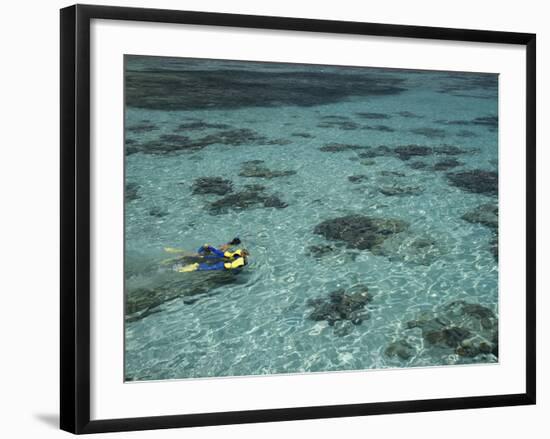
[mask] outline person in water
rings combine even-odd
[[[206,244],[200,247],[197,251],[196,256],[202,258],[211,259],[220,258],[214,251],[211,250],[215,248]],[[222,252],[228,251],[230,247],[235,246],[241,244],[241,240],[237,237],[230,241],[225,244],[220,245],[219,248]]]
[[[241,243],[240,239],[236,238],[230,242],[219,247],[219,249],[207,244],[203,245],[198,249],[197,254],[202,259],[207,259],[209,262],[198,262],[181,267],[178,271],[182,272],[205,271],[217,271],[238,270],[247,265],[249,253],[246,249],[239,249],[235,251],[230,251],[229,248],[234,245],[237,245]]]

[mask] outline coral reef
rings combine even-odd
[[[414,157],[422,157],[434,155],[455,156],[453,155],[467,154],[473,152],[470,150],[462,149],[453,145],[443,145],[435,147],[413,144],[408,145],[401,145],[393,148],[383,145],[376,147],[362,147],[363,151],[357,155],[361,158],[372,158],[382,156],[396,157],[404,161],[408,161]],[[339,150],[345,150],[343,147]],[[359,147],[354,149],[360,149]]]
[[[447,176],[451,184],[468,192],[476,193],[494,196],[498,195],[498,176],[497,172],[476,169],[478,170],[473,170],[455,173],[448,173]]]
[[[428,164],[424,162],[420,161],[414,161],[416,162],[411,162],[409,163],[409,167],[416,170],[425,169],[428,167]]]
[[[192,120],[194,121],[187,122],[179,125],[177,128],[178,131],[189,131],[209,129],[229,129],[233,128],[230,125],[222,123],[211,123],[199,120]]]
[[[480,99],[496,98],[498,91],[498,75],[482,73],[476,74],[469,73],[467,74],[457,73],[455,74],[446,74],[440,84],[440,88],[437,92],[462,97],[472,97]]]
[[[400,339],[393,342],[388,345],[384,352],[386,356],[392,357],[396,356],[403,360],[408,360],[416,353],[416,349],[405,339]]]
[[[381,156],[386,156],[393,155],[393,151],[388,147],[384,145],[380,145],[382,146],[374,147],[363,147],[364,151],[361,152],[357,155],[361,158],[369,159]]]
[[[451,169],[463,165],[463,163],[453,158],[448,158],[450,159],[444,159],[439,161],[434,164],[433,169],[436,171],[443,171]]]
[[[479,136],[474,132],[469,130],[459,130],[456,134],[456,136],[464,138],[471,138]]]
[[[140,186],[137,183],[129,182],[125,184],[125,201],[132,201],[140,198],[139,194],[139,190]]]
[[[465,357],[474,357],[480,354],[491,354],[498,358],[498,319],[492,310],[479,304],[467,302],[463,300],[456,300],[439,307],[432,313],[427,313],[414,320],[407,323],[408,329],[421,328],[422,336],[429,346],[448,348],[460,356]]]
[[[366,148],[368,147],[353,144],[331,143],[330,143],[318,149],[323,152],[341,152],[353,150],[361,150]]]
[[[335,128],[343,130],[355,130],[360,128],[361,126],[355,122],[346,117],[340,116],[323,116],[321,122],[317,124],[317,127],[322,128]]]
[[[145,120],[133,125],[127,126],[126,129],[127,131],[132,132],[137,134],[147,132],[153,131],[153,130],[157,129],[157,126],[153,124],[146,120]]]
[[[402,117],[407,118],[423,118],[424,116],[419,115],[415,113],[408,111],[401,111],[397,113],[395,113]]]
[[[230,180],[219,177],[202,177],[195,180],[192,187],[192,193],[202,195],[206,194],[225,195],[229,193],[233,192],[233,184]]]
[[[149,215],[155,217],[160,218],[164,217],[168,215],[168,212],[161,208],[157,206],[156,206],[149,208]]]
[[[127,146],[126,153],[128,155],[140,152],[148,154],[170,154],[180,152],[196,152],[210,145],[216,144],[233,146],[250,145],[285,145],[293,142],[287,139],[270,139],[257,133],[256,131],[246,128],[233,128],[231,129],[223,130],[197,138],[193,138],[179,134],[163,134],[157,139],[138,144]]]
[[[367,287],[363,285],[358,285],[346,291],[345,289],[339,289],[328,294],[328,296],[308,300],[307,306],[314,308],[309,314],[308,318],[314,321],[327,321],[330,326],[335,326],[335,334],[341,336],[346,335],[350,332],[351,328],[347,323],[358,325],[362,323],[368,316],[366,306],[372,299]]]
[[[393,128],[389,126],[380,124],[376,124],[378,125],[367,125],[362,128],[362,129],[371,130],[382,132],[393,132],[397,131]]]
[[[348,176],[348,181],[350,181],[352,183],[361,183],[366,181],[367,179],[368,181],[368,176],[363,174],[357,174],[359,175],[354,175]]]
[[[389,186],[384,186],[379,189],[381,193],[387,196],[398,196],[419,195],[424,192],[424,189],[418,186],[408,186],[393,185]]]
[[[314,229],[314,233],[324,236],[328,240],[343,242],[347,248],[363,250],[367,249],[372,250],[377,248],[387,239],[392,235],[399,233],[407,229],[408,225],[405,221],[397,219],[385,218],[376,218],[360,215],[350,215],[342,217],[335,218],[324,221],[317,225]]]
[[[257,187],[249,188],[227,195],[220,199],[209,204],[208,209],[212,215],[224,214],[231,210],[241,210],[261,207],[282,209],[288,206],[286,203],[274,195],[266,194],[264,190]]]
[[[425,146],[415,145],[406,145],[404,146],[399,146],[393,149],[393,153],[397,155],[397,157],[404,161],[406,161],[413,157],[422,156],[427,156],[433,154],[433,148]]]
[[[202,69],[185,62],[172,61],[169,67],[159,66],[158,60],[148,60],[143,57],[128,56],[125,73],[126,93],[126,104],[130,107],[169,110],[226,110],[250,107],[274,107],[290,105],[308,107],[339,102],[351,96],[373,96],[398,94],[405,90],[402,86],[404,79],[366,71],[341,73],[334,70],[321,72],[277,71],[252,70],[249,62],[246,69],[237,65],[229,67],[220,63],[220,69],[211,68]],[[251,84],[255,85],[251,94]]]
[[[441,129],[435,128],[425,127],[421,127],[419,128],[415,128],[410,130],[410,132],[414,134],[423,136],[432,139],[445,137],[446,135],[446,131]]]
[[[388,119],[391,117],[388,115],[383,113],[371,112],[356,112],[355,114],[361,118],[379,120],[384,119]]]
[[[429,266],[436,261],[440,260],[445,251],[441,243],[435,238],[429,235],[419,234],[408,230],[400,234],[390,237],[372,251],[375,255],[388,257],[392,261],[398,260],[403,262],[423,266]]]
[[[476,208],[464,214],[461,218],[471,223],[476,223],[484,225],[494,230],[498,229],[498,203],[488,203],[479,206]]]
[[[271,170],[262,164],[265,163],[261,160],[250,160],[242,163],[241,170],[238,175],[244,177],[250,177],[271,179],[273,178],[284,177],[296,174],[296,171],[292,170]]]
[[[188,276],[183,278],[175,273],[158,274],[158,266],[154,266],[151,275],[145,283],[130,278],[126,283],[125,296],[125,321],[130,322],[139,320],[153,313],[160,311],[159,307],[168,302],[181,298],[187,303],[192,303],[194,297],[198,295],[211,294],[218,288],[236,281],[236,276],[230,273],[220,272],[201,273],[200,276]]]
[[[489,203],[481,205],[469,212],[465,213],[461,218],[471,223],[475,223],[483,225],[489,228],[494,233],[489,244],[489,249],[496,261],[498,258],[498,203]]]
[[[379,172],[380,176],[385,177],[406,177],[406,174],[398,171],[395,171],[383,170]]]
[[[307,253],[311,256],[315,258],[319,258],[329,254],[333,253],[335,249],[333,246],[329,245],[312,245],[307,248]]]
[[[290,135],[294,137],[307,138],[312,138],[314,137],[312,134],[303,132],[295,132]]]
[[[471,126],[483,126],[487,128],[492,131],[496,130],[498,127],[498,116],[490,115],[488,116],[478,117],[471,120],[453,120],[449,121],[443,120],[438,120],[435,122],[446,125]]]

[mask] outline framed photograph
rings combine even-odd
[[[535,34],[165,10],[76,5],[61,10],[61,428],[73,434],[535,404]]]

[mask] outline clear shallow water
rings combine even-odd
[[[424,311],[433,311],[457,299],[482,305],[496,313],[498,300],[498,264],[489,248],[494,232],[484,225],[466,221],[461,217],[479,206],[497,201],[491,194],[471,192],[449,184],[447,173],[478,169],[497,172],[498,140],[495,124],[483,123],[484,118],[498,115],[497,77],[489,75],[285,65],[134,57],[127,60],[127,69],[140,75],[127,77],[128,87],[150,86],[143,95],[129,95],[126,111],[126,181],[137,193],[126,201],[126,297],[147,291],[153,305],[143,315],[127,312],[125,374],[128,380],[168,379],[421,366],[497,361],[492,355],[459,356],[450,347],[429,344],[420,329],[406,326]],[[162,251],[165,246],[194,250],[204,243],[221,244],[238,235],[251,253],[250,264],[238,275],[175,273],[162,261],[173,256]],[[386,241],[383,253],[348,248],[313,232],[317,225],[326,220],[356,214],[407,221],[408,229]],[[214,214],[207,207],[223,195],[192,195],[195,179],[214,176],[232,180],[234,193],[245,189],[245,185],[260,184],[289,206],[283,208],[257,207]],[[307,301],[359,285],[367,286],[372,299],[365,307],[368,318],[358,325],[347,322],[343,333],[326,321],[309,319],[312,308]],[[429,154],[404,160],[394,153],[364,159],[361,148],[328,153],[319,148],[332,143],[391,148],[413,144],[431,147],[454,145],[469,152],[454,156]],[[165,151],[162,145],[185,142],[183,138],[162,140],[162,135],[179,135],[191,142],[229,129],[211,126],[179,130],[178,126],[199,121],[254,131],[256,139]],[[268,179],[238,176],[245,161],[258,160],[272,171],[294,170],[296,174]],[[395,340],[406,340],[411,349],[406,358],[388,355],[387,348]],[[214,72],[235,81],[222,90],[204,80],[204,72]],[[439,172],[432,168],[436,163],[454,157],[461,166]],[[387,195],[380,188],[417,188],[417,194]],[[186,83],[175,86],[162,74],[178,75],[184,70]],[[339,80],[346,84],[346,74],[357,87],[346,90],[330,88]],[[308,248],[330,245],[333,250],[316,258]],[[273,85],[276,91],[264,92],[263,100],[246,98]],[[413,247],[419,238],[430,241],[429,250]],[[193,88],[193,99],[185,100],[185,84]],[[425,162],[424,169],[413,169],[411,162]],[[350,182],[349,176],[365,175],[357,182]],[[360,88],[363,81],[377,86]],[[324,80],[321,73],[338,76]],[[170,93],[169,84],[182,94]]]

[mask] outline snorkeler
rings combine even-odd
[[[205,262],[200,263],[196,262],[182,267],[177,270],[180,272],[207,271],[213,271],[234,270],[239,269],[247,265],[249,253],[246,249],[239,249],[235,251],[230,251],[228,250],[231,245],[237,245],[241,242],[237,237],[229,243],[220,246],[220,250],[207,244],[199,248],[198,253],[201,257],[209,260],[209,262]],[[210,262],[210,261],[216,260],[218,262]]]
[[[219,258],[224,256],[221,256],[215,252],[215,248],[206,244],[200,247],[197,251],[197,256],[208,258]],[[235,237],[229,242],[220,246],[218,252],[221,251],[222,254],[227,251],[230,247],[235,246],[241,244],[241,240],[237,237]]]
[[[180,255],[175,258],[166,259],[161,263],[166,264],[174,262],[175,260],[188,259],[207,259],[211,256],[212,252],[208,249],[207,250],[207,245],[201,247],[195,252],[190,252],[186,250],[178,248],[170,247],[164,247],[165,252]],[[226,243],[219,246],[219,249],[225,252],[227,250],[232,246],[238,245],[242,242],[238,237],[234,237],[231,241]],[[219,257],[214,255],[214,259]]]

